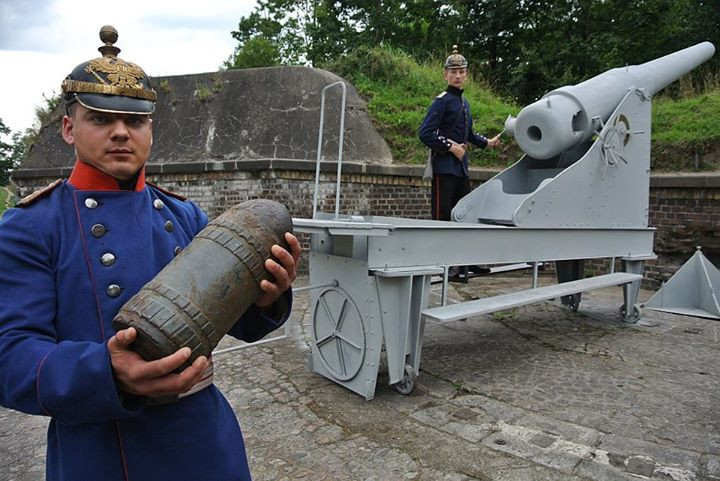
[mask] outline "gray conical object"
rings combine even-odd
[[[208,356],[222,338],[261,294],[260,281],[272,277],[264,267],[265,260],[271,257],[271,246],[277,244],[287,249],[284,234],[292,231],[292,218],[284,205],[266,200],[250,200],[236,205],[221,215],[200,232],[186,248],[137,293],[125,303],[113,320],[113,327],[118,330],[134,326],[139,334],[131,347],[146,360],[154,360],[168,355],[185,346],[193,351],[183,368],[201,355]]]
[[[643,307],[649,309],[691,316],[720,319],[720,305],[718,301],[718,287],[720,287],[720,272],[702,253],[699,246],[695,253],[663,286]]]

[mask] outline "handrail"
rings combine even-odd
[[[338,148],[338,161],[336,190],[335,213],[335,218],[339,217],[340,184],[341,180],[342,160],[342,155],[344,139],[344,124],[345,116],[346,94],[347,88],[345,82],[341,81],[337,81],[324,87],[321,94],[320,121],[318,139],[315,186],[313,201],[313,209],[312,218],[315,219],[317,210],[317,199],[319,187],[320,164],[324,123],[324,110],[326,90],[339,84],[342,88],[341,115]]]

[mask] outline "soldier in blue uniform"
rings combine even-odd
[[[173,372],[191,355],[187,346],[160,360],[146,362],[130,349],[137,332],[132,328],[114,333],[111,322],[121,306],[180,252],[209,221],[194,203],[145,181],[145,166],[152,142],[152,119],[156,97],[142,68],[118,58],[117,33],[112,27],[102,27],[102,57],[78,65],[62,84],[67,113],[62,122],[62,136],[75,148],[77,160],[69,180],[56,182],[23,200],[0,219],[0,404],[11,409],[50,417],[46,466],[46,479],[73,481],[251,480],[239,423],[227,401],[212,383],[212,361],[202,356],[181,372]],[[291,287],[301,246],[292,234],[286,234],[289,251],[274,245],[265,265],[275,282],[261,281],[262,295],[229,332],[246,341],[256,340],[285,323],[291,308]]]
[[[474,132],[472,117],[469,104],[463,96],[463,86],[468,74],[467,69],[468,63],[465,57],[459,53],[455,44],[452,54],[446,58],[444,76],[448,86],[432,103],[419,130],[419,138],[429,149],[428,164],[423,178],[431,178],[431,214],[433,220],[450,221],[452,208],[466,195],[471,191],[468,168],[468,142],[480,148],[495,147],[500,144],[500,134],[490,139]],[[467,270],[477,274],[490,272],[487,268],[480,266],[470,266],[462,269],[453,266],[450,271],[451,280],[467,280]]]
[[[458,201],[471,191],[469,178],[467,148],[469,143],[481,148],[498,146],[500,142],[500,134],[490,139],[473,132],[473,122],[468,102],[463,96],[463,85],[467,78],[468,63],[465,57],[458,53],[457,46],[453,45],[453,54],[447,57],[444,66],[445,70],[444,77],[447,83],[447,89],[435,98],[429,109],[419,130],[419,139],[430,149],[429,164],[432,169],[431,194],[432,219],[451,221],[451,211]]]

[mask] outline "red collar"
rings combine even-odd
[[[84,162],[77,160],[69,179],[69,183],[79,190],[87,190],[114,191],[121,190],[116,179],[92,166]],[[143,190],[145,186],[145,168],[144,165],[139,174],[134,190],[139,191]]]

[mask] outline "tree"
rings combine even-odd
[[[514,98],[521,103],[530,103],[550,89],[563,85],[574,84],[618,66],[639,64],[706,40],[717,43],[720,9],[706,2],[694,0],[568,0],[561,1],[533,0],[518,2],[506,0],[472,0],[457,2],[457,8],[461,11],[463,39],[467,44],[472,68],[479,68],[496,91]],[[718,71],[718,61],[713,59],[703,69]],[[705,75],[700,68],[693,76],[701,78]]]
[[[0,117],[0,185],[7,185],[10,179],[11,172],[18,167],[19,167],[37,138],[41,129],[55,120],[54,115],[59,115],[55,112],[61,101],[61,95],[53,93],[50,97],[43,94],[43,104],[35,107],[34,111],[36,119],[34,127],[26,128],[24,132],[16,132],[12,133]],[[11,143],[2,140],[3,136],[6,137],[11,136]]]
[[[402,2],[382,0],[260,0],[254,11],[249,15],[240,19],[238,26],[231,34],[238,42],[236,53],[241,51],[255,39],[263,38],[277,49],[282,64],[304,64],[317,65],[329,62],[361,46],[370,48],[382,45],[398,48],[420,58],[449,53],[453,43],[457,43],[459,33],[456,8],[438,0],[411,0]],[[229,60],[226,68],[238,68]]]
[[[331,63],[359,48],[390,47],[406,52],[419,61],[445,59],[454,43],[468,59],[475,78],[484,77],[495,91],[527,104],[550,89],[563,85],[574,84],[615,67],[641,63],[705,40],[720,42],[720,11],[716,1],[690,0],[429,0],[259,0],[257,7],[249,16],[241,18],[237,30],[231,33],[239,42],[236,54],[262,39],[277,49],[281,64],[299,63],[318,66]],[[692,74],[696,85],[706,78],[713,78],[720,69],[720,55]]]
[[[408,53],[416,58],[423,59],[447,55],[460,36],[458,17],[458,10],[446,2],[434,0],[414,0],[401,2],[377,0],[332,0],[316,1],[314,22],[309,33],[310,43],[308,58],[314,63],[331,62],[340,55],[344,55],[359,47],[371,48],[381,46],[396,48]]]
[[[255,10],[249,15],[240,19],[237,30],[231,31],[231,36],[239,42],[234,54],[242,53],[244,57],[259,57],[252,55],[261,49],[263,55],[270,55],[271,60],[286,64],[306,64],[307,40],[306,32],[310,30],[313,19],[312,11],[317,0],[259,0]],[[246,68],[242,66],[235,66],[235,62],[228,62],[224,65],[228,68]],[[268,44],[274,48],[275,52],[269,52]]]
[[[10,130],[4,123],[0,117],[0,185],[6,185],[9,179],[9,174],[12,167],[10,159],[12,151],[12,146],[1,139],[10,134]]]
[[[249,68],[268,67],[278,65],[281,63],[280,53],[278,48],[274,44],[264,37],[258,36],[247,39],[242,46],[238,45],[235,51],[224,64],[225,69],[240,69]]]
[[[10,135],[11,131],[0,117],[0,186],[4,186],[8,184],[12,170],[18,167],[27,150],[21,134],[18,132],[12,133],[12,143],[5,142],[1,137]]]

